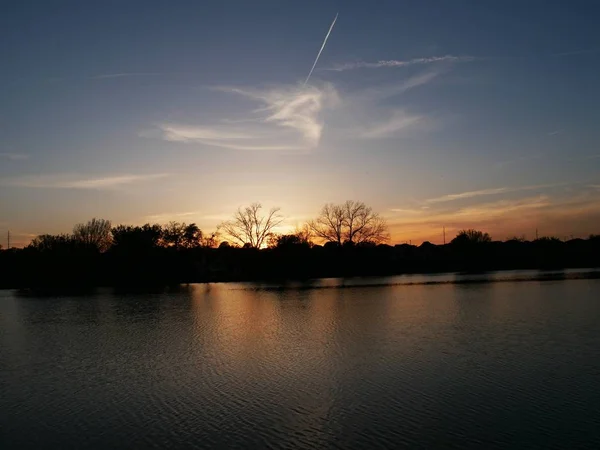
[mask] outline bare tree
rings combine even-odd
[[[329,242],[335,242],[339,244],[348,243],[354,244],[365,243],[380,243],[388,240],[387,225],[385,220],[362,202],[352,201],[349,200],[340,205],[328,204],[323,207],[319,216],[308,224],[309,228],[315,236]]]
[[[346,201],[343,206],[345,217],[345,223],[347,230],[345,241],[352,243],[379,243],[388,240],[387,227],[385,220],[373,211],[371,207],[367,207],[363,202]]]
[[[305,223],[301,226],[297,225],[293,234],[297,236],[301,242],[308,244],[309,246],[313,246],[313,240],[314,236],[312,231],[309,225]]]
[[[314,220],[308,223],[310,229],[314,234],[317,237],[329,242],[337,242],[338,244],[342,244],[344,237],[344,210],[342,205],[335,205],[330,203],[323,206],[320,215]]]
[[[455,238],[450,242],[453,244],[459,244],[457,245],[466,244],[477,244],[488,243],[492,241],[492,239],[489,234],[484,232],[473,229],[467,229],[465,230],[460,230]]]
[[[93,219],[84,224],[82,223],[75,225],[73,229],[73,238],[75,241],[90,247],[96,247],[101,252],[108,250],[112,244],[111,223],[109,220],[92,218]]]
[[[253,248],[261,248],[273,233],[273,229],[283,221],[283,216],[279,215],[280,208],[272,208],[267,215],[261,215],[262,204],[258,203],[254,203],[244,208],[239,208],[232,220],[222,223],[220,227],[231,239],[242,246],[249,246]]]

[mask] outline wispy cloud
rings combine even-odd
[[[464,228],[481,227],[486,231],[491,231],[493,236],[503,222],[517,223],[517,218],[531,217],[556,205],[549,196],[540,195],[538,196],[521,198],[512,200],[504,199],[491,202],[478,203],[456,209],[446,210],[396,210],[400,215],[388,216],[390,227],[394,235],[403,235],[415,239],[442,241],[442,227],[446,227],[447,235],[451,240],[451,232]]]
[[[162,72],[126,72],[122,73],[114,73],[102,74],[96,75],[91,77],[91,79],[105,79],[118,78],[148,76],[159,76],[165,74]]]
[[[439,197],[426,200],[427,203],[435,203],[448,202],[458,200],[471,198],[480,196],[493,195],[505,193],[510,192],[512,188],[504,187],[499,188],[494,188],[481,190],[471,191],[464,192],[455,194],[450,194]]]
[[[229,120],[229,125],[221,119],[218,124],[198,125],[167,123],[158,125],[159,134],[162,139],[175,142],[199,143],[226,148],[241,150],[305,150],[317,147],[320,141],[324,125],[321,114],[325,108],[336,106],[339,100],[337,92],[331,84],[322,87],[310,86],[286,86],[267,89],[252,89],[233,87],[219,87],[215,89],[223,92],[243,96],[257,103],[257,107],[247,112],[251,119]]]
[[[563,132],[563,130],[562,129],[558,129],[548,133],[548,136],[554,136],[559,134]]]
[[[416,114],[403,107],[394,97],[400,96],[409,91],[427,85],[446,72],[448,68],[430,68],[428,70],[391,83],[364,88],[354,91],[345,92],[339,108],[336,108],[334,118],[336,125],[341,126],[339,135],[346,138],[379,139],[396,137],[407,131],[416,129],[423,130],[432,126],[441,125],[441,117],[434,120],[429,115],[421,113]],[[391,99],[394,99],[395,106],[390,107]]]
[[[200,211],[184,211],[182,212],[166,212],[147,215],[140,218],[136,218],[131,222],[153,223],[164,224],[173,221],[178,221],[190,223],[196,223],[200,226],[206,228],[217,227],[219,223],[231,219],[231,213],[223,213],[207,214]]]
[[[359,106],[367,102],[372,103],[390,98],[404,93],[410,90],[429,84],[446,71],[443,69],[431,69],[412,76],[398,82],[390,83],[374,87],[367,88],[357,93],[353,96],[354,104]]]
[[[13,161],[24,160],[29,159],[29,155],[25,154],[15,153],[0,153],[0,157],[2,157]]]
[[[552,56],[560,57],[571,56],[586,54],[591,54],[600,52],[600,48],[594,48],[590,49],[581,49],[564,52],[556,53],[552,54]]]
[[[405,214],[416,215],[422,214],[428,211],[426,210],[428,209],[418,208],[392,208],[388,211],[395,213]]]
[[[160,223],[166,222],[174,220],[180,220],[189,217],[198,216],[202,213],[199,211],[188,211],[186,212],[182,212],[164,213],[148,215],[144,217],[144,220],[153,222]]]
[[[418,115],[412,115],[402,110],[395,110],[392,114],[390,118],[380,123],[372,125],[366,129],[361,133],[361,137],[366,138],[373,138],[377,139],[393,137],[397,136],[399,132],[403,131],[415,124],[423,119],[423,117]]]
[[[0,185],[16,187],[33,188],[72,189],[97,189],[97,190],[117,188],[135,183],[153,180],[165,177],[169,175],[162,173],[160,174],[132,175],[131,174],[121,175],[112,175],[92,177],[84,177],[80,175],[68,174],[44,175],[27,175],[18,177],[6,178],[0,179]]]
[[[513,159],[500,162],[494,164],[495,168],[501,169],[512,165],[515,164],[542,158],[543,154],[541,153],[536,153],[538,154],[524,156]]]
[[[164,134],[165,140],[178,142],[211,141],[235,141],[245,139],[253,139],[259,137],[248,132],[229,127],[217,127],[219,126],[209,127],[191,126],[172,124],[163,124],[160,126]]]
[[[307,152],[319,147],[326,121],[339,127],[344,137],[373,139],[392,137],[421,121],[426,116],[412,114],[399,106],[390,110],[389,106],[380,104],[408,91],[427,85],[452,68],[449,64],[440,64],[392,83],[343,91],[343,102],[341,95],[333,84],[308,85],[296,84],[261,88],[226,86],[216,86],[213,90],[247,99],[256,104],[244,112],[236,111],[235,117],[218,117],[208,122],[195,124],[189,122],[175,121],[159,123],[151,130],[142,131],[139,136],[163,139],[171,142],[194,143],[236,150],[262,151]],[[439,61],[462,61],[470,58],[447,55],[443,57],[422,58],[406,62],[412,64],[424,64]]]
[[[352,70],[366,68],[374,69],[375,68],[394,68],[429,64],[443,62],[455,63],[460,62],[468,62],[473,61],[477,58],[470,56],[461,56],[446,55],[442,56],[437,56],[417,58],[406,60],[382,60],[375,62],[369,62],[359,61],[341,64],[328,68],[322,70],[341,71]]]
[[[300,133],[310,147],[318,145],[323,128],[323,124],[319,117],[320,112],[326,107],[333,106],[339,101],[338,93],[332,85],[328,84],[321,88],[313,86],[305,87],[280,88],[265,90],[248,90],[236,88],[219,88],[227,92],[236,93],[261,102],[263,106],[255,111],[268,114],[260,120],[266,124],[273,124]]]
[[[514,187],[503,187],[478,190],[446,195],[439,197],[426,200],[425,202],[430,204],[448,202],[459,200],[467,199],[475,197],[495,195],[507,193],[525,191],[546,189],[560,186],[565,184],[547,184],[543,185],[538,185]]]
[[[581,159],[586,160],[599,159],[600,158],[600,154],[595,154],[597,155],[591,155],[583,158]]]
[[[524,198],[516,200],[503,200],[466,207],[459,210],[451,215],[455,220],[465,217],[476,219],[479,217],[488,218],[515,212],[527,209],[534,209],[546,207],[551,204],[550,197],[543,195],[539,195],[541,196]]]
[[[392,234],[398,239],[403,236],[414,241],[419,239],[442,242],[442,227],[446,228],[446,235],[450,240],[454,233],[461,229],[474,227],[489,232],[494,238],[503,239],[513,235],[525,235],[529,238],[534,238],[534,229],[539,228],[541,235],[553,235],[564,236],[574,234],[584,236],[597,232],[597,224],[600,219],[600,191],[596,190],[589,191],[590,185],[580,186],[578,193],[547,194],[515,199],[505,199],[489,202],[477,203],[458,208],[433,209],[422,214],[402,214],[388,218]]]

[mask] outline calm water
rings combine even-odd
[[[39,297],[0,290],[0,449],[23,448],[319,448],[369,449],[413,447],[539,449],[600,448],[600,279],[485,283],[481,284],[446,284],[454,275],[435,278],[404,277],[362,282],[371,286],[351,287],[337,279],[316,282],[317,289],[275,289],[271,286],[241,285],[198,285],[161,293],[122,293],[106,290],[85,296]],[[401,284],[433,281],[440,284]]]

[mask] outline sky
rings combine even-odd
[[[504,0],[285,1],[6,1],[0,21],[0,243],[6,247],[5,234],[11,230],[11,245],[23,246],[38,234],[70,232],[74,224],[96,217],[127,224],[193,222],[210,232],[239,207],[258,201],[267,209],[278,206],[286,219],[279,231],[286,232],[316,216],[324,203],[361,200],[387,219],[393,243],[443,242],[443,227],[449,240],[462,228],[478,228],[500,241],[512,236],[554,235],[563,238],[600,233],[600,88],[600,4],[594,1]]]

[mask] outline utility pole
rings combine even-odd
[[[536,227],[536,239],[537,241],[539,237],[538,234],[538,230]]]
[[[7,240],[7,250],[10,250],[10,232],[8,229]]]
[[[446,240],[445,225],[443,228],[443,243],[444,245],[446,244]]]

